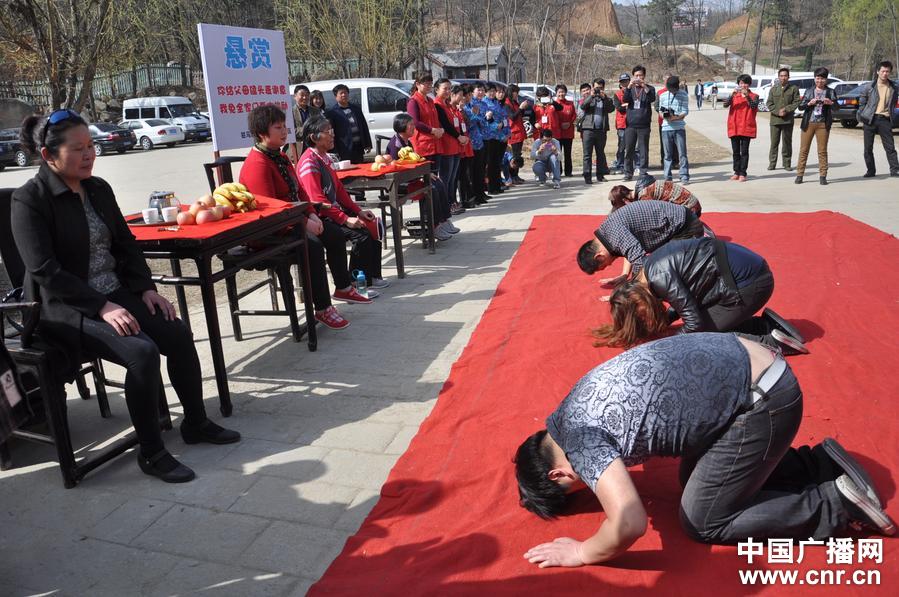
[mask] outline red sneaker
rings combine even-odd
[[[730,177],[730,180],[734,180],[735,181],[739,179],[740,178],[739,175],[735,174]]]
[[[349,326],[350,322],[341,315],[334,306],[330,306],[322,312],[315,314],[315,319],[330,329],[339,330],[343,329]]]
[[[334,299],[350,303],[369,304],[373,302],[372,299],[360,294],[352,285],[347,291],[335,290],[334,294],[332,295]]]

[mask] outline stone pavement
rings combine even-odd
[[[405,249],[408,278],[396,280],[390,251],[385,253],[386,274],[393,283],[373,305],[340,306],[353,325],[343,332],[321,330],[316,354],[291,341],[283,319],[255,319],[243,342],[235,343],[223,311],[221,315],[235,412],[227,422],[245,436],[241,443],[225,447],[184,445],[176,431],[165,434],[168,449],[197,471],[198,479],[185,485],[168,485],[141,474],[131,453],[90,474],[76,489],[63,489],[51,448],[18,442],[12,451],[19,468],[0,474],[0,595],[182,595],[197,592],[214,595],[302,595],[324,571],[371,509],[391,468],[430,411],[451,366],[463,350],[535,214],[606,214],[608,189],[621,180],[616,175],[609,184],[587,187],[577,178],[567,179],[559,192],[530,183],[456,219],[463,232],[430,255],[409,240]],[[831,143],[832,185],[820,188],[811,172],[806,175],[815,183],[795,187],[790,173],[765,171],[767,148],[765,117],[760,116],[762,138],[752,143],[749,183],[731,183],[728,162],[693,165],[693,188],[707,211],[841,211],[894,234],[899,230],[897,179],[861,180],[861,132],[836,130]],[[99,418],[95,401],[69,400],[69,411],[75,440],[85,454],[131,428],[121,394],[111,394],[112,420]],[[724,112],[707,109],[688,116],[688,124],[727,147],[723,130]],[[220,420],[203,325],[198,323],[195,330],[204,368],[208,410]],[[193,146],[169,153],[203,160],[208,147]],[[886,172],[882,150],[878,149],[878,170]]]

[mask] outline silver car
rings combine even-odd
[[[165,145],[172,148],[176,143],[185,141],[185,134],[180,127],[164,120],[158,119],[127,119],[119,122],[119,126],[134,132],[138,145],[144,150],[150,150],[156,145]]]

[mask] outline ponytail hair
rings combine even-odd
[[[87,126],[85,120],[78,114],[70,111],[68,116],[51,124],[49,122],[51,116],[40,116],[34,115],[26,117],[21,124],[20,135],[20,141],[24,149],[32,156],[40,156],[41,147],[46,147],[51,156],[58,156],[60,147],[66,142],[67,131],[79,126]]]
[[[669,327],[667,311],[662,302],[646,287],[634,280],[622,284],[613,291],[610,299],[611,311],[613,323],[603,325],[593,330],[594,346],[617,346],[628,348],[648,339],[662,335]]]

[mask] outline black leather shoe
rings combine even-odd
[[[143,472],[148,475],[158,477],[163,481],[169,483],[182,483],[190,481],[194,479],[195,475],[194,471],[176,460],[167,450],[163,449],[158,452],[149,458],[145,458],[142,454],[138,453],[138,464]]]
[[[876,173],[871,171],[867,171],[863,176],[863,178],[872,178],[876,176]]]
[[[895,171],[897,172],[891,172],[890,176],[893,177],[899,177],[899,171]]]
[[[596,182],[601,183],[605,183],[606,181],[605,177],[603,176],[601,176],[596,179]]]
[[[774,165],[769,165],[767,168],[767,170],[772,171],[776,169],[776,166]]]
[[[774,328],[782,330],[797,340],[801,343],[805,342],[804,338],[795,326],[771,309],[766,307],[762,312],[762,316],[772,324]]]
[[[238,442],[241,438],[240,433],[236,431],[226,429],[207,419],[203,424],[198,427],[191,426],[184,420],[180,426],[180,430],[183,440],[188,444],[194,444],[202,442],[216,444],[226,444]]]
[[[795,184],[802,184],[803,182],[803,176],[797,176],[795,179]]]
[[[592,178],[585,178],[584,180],[585,184],[590,185],[594,184]]]
[[[819,176],[819,181],[820,185],[827,185],[829,184],[826,178],[827,177],[822,176],[820,178]]]
[[[865,492],[869,499],[879,507],[882,507],[882,501],[875,488],[872,479],[865,469],[853,458],[837,440],[828,437],[824,439],[821,445],[826,454],[836,465],[841,471],[850,477],[857,486]]]

